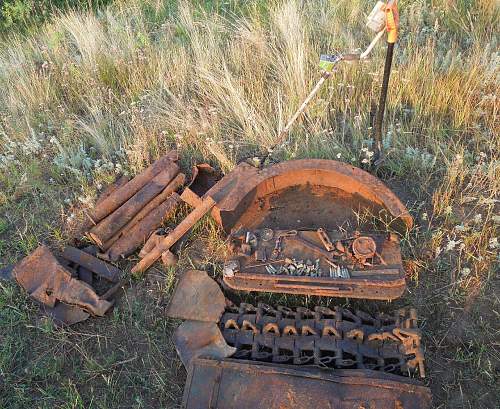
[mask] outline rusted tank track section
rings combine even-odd
[[[297,365],[316,365],[323,368],[354,369],[368,369],[397,374],[414,373],[417,369],[420,376],[425,377],[424,356],[420,345],[421,337],[417,324],[416,310],[412,309],[400,309],[392,315],[381,314],[373,316],[359,311],[355,313],[340,307],[333,308],[315,307],[313,311],[302,307],[291,309],[284,306],[272,307],[261,303],[257,307],[243,303],[237,308],[228,308],[221,318],[220,327],[226,342],[237,349],[233,358]]]

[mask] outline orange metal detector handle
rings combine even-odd
[[[395,43],[398,37],[399,17],[398,9],[397,5],[397,1],[393,1],[388,3],[385,8],[386,24],[386,29],[388,34],[387,43]]]

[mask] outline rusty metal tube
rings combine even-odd
[[[100,204],[115,191],[120,188],[124,186],[128,183],[130,179],[126,176],[122,176],[119,178],[113,183],[107,186],[103,191],[98,198],[96,202],[96,207]]]
[[[167,186],[164,190],[139,211],[132,219],[107,241],[103,245],[103,250],[106,251],[118,240],[151,212],[167,199],[170,195],[182,186],[185,182],[185,176],[183,173],[179,173]]]
[[[91,229],[88,233],[92,240],[102,248],[105,242],[111,238],[120,229],[124,226],[170,183],[171,180],[176,176],[179,171],[179,167],[174,163],[170,162],[167,168],[163,170],[157,175],[145,186],[118,209],[108,216],[98,224]]]
[[[114,191],[94,208],[88,215],[94,224],[96,224],[114,211],[134,195],[172,162],[178,160],[178,153],[174,150],[163,156],[130,181],[120,188]]]
[[[68,246],[63,249],[62,256],[63,258],[89,270],[111,282],[117,282],[122,273],[121,270],[83,251],[73,247]]]
[[[151,232],[155,229],[160,226],[163,221],[167,218],[176,207],[180,201],[180,196],[174,192],[171,196],[134,226],[114,244],[111,247],[106,254],[109,259],[114,261],[118,260],[121,256],[126,256],[130,254],[145,242]]]
[[[185,234],[190,230],[194,225],[198,221],[213,208],[216,203],[210,196],[206,196],[201,204],[192,211],[171,233],[159,242],[157,246],[132,268],[132,273],[139,273],[144,271],[150,267],[161,255],[164,251],[168,250]]]

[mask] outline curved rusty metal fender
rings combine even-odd
[[[240,164],[211,189],[206,193],[218,203],[212,211],[212,217],[228,232],[237,218],[230,216],[235,213],[244,213],[238,209],[248,207],[249,197],[253,199],[267,195],[284,188],[309,184],[335,188],[353,194],[358,194],[367,200],[384,208],[396,219],[401,219],[409,230],[413,225],[413,220],[405,206],[391,190],[379,179],[360,169],[345,163],[332,160],[314,159],[302,159],[282,162],[264,169],[260,170],[246,163]],[[251,193],[255,191],[255,197]]]

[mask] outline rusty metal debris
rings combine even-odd
[[[39,302],[50,308],[55,308],[59,302],[77,306],[97,316],[102,316],[114,303],[104,300],[102,300],[89,285],[73,277],[67,269],[63,267],[46,246],[40,246],[30,255],[25,258],[18,264],[14,267],[13,274],[16,280],[28,293],[33,298]]]
[[[312,310],[301,307],[291,309],[285,306],[272,307],[261,303],[256,307],[242,302],[239,307],[228,307],[220,320],[220,327],[224,337],[229,345],[236,347],[237,351],[233,357],[239,359],[247,359],[284,364],[303,365],[315,365],[322,368],[353,369],[367,369],[398,374],[414,373],[417,369],[421,377],[425,377],[424,356],[420,344],[421,335],[417,325],[416,311],[412,309],[397,310],[393,315],[381,314],[373,316],[359,311],[355,313],[339,307],[332,309],[324,307],[316,307]]]
[[[154,178],[158,174],[172,163],[178,161],[178,155],[176,151],[171,151],[156,161],[144,171],[119,188],[113,191],[110,195],[105,198],[89,213],[89,217],[94,224],[96,224],[117,209],[138,192]]]
[[[62,255],[63,258],[76,264],[84,268],[84,275],[88,280],[88,271],[92,272],[105,279],[112,282],[117,282],[122,274],[121,270],[91,255],[86,252],[73,247],[68,246],[64,248]]]
[[[202,356],[217,359],[221,359],[229,357],[234,354],[236,348],[228,346],[222,335],[220,330],[215,323],[196,321],[186,321],[179,326],[174,334],[174,341],[177,353],[186,368],[188,368],[193,359]]]
[[[191,181],[184,190],[182,194],[182,199],[192,207],[196,207],[200,205],[203,195],[209,190],[221,179],[221,174],[209,165],[205,163],[193,166]]]
[[[195,270],[188,270],[182,275],[173,295],[166,314],[170,317],[188,320],[193,320],[217,323],[225,309],[226,303],[225,298],[221,290],[215,281],[208,276],[206,272]]]
[[[225,263],[223,274],[224,282],[231,288],[248,291],[252,290],[327,296],[340,296],[388,300],[399,297],[405,289],[405,276],[397,237],[376,233],[328,231],[322,228],[314,230],[285,230],[264,228],[252,230],[238,230],[230,235],[228,244],[231,253]]]
[[[346,370],[326,371],[316,368],[312,368],[241,361],[230,358],[221,360],[217,359],[197,358],[192,361],[187,378],[182,407],[188,409],[212,408],[217,409],[300,409],[323,408],[348,409],[429,409],[431,405],[431,394],[428,388],[411,379],[368,370]]]

